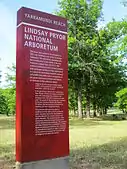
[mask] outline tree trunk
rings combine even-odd
[[[6,115],[9,116],[9,112],[7,110]]]
[[[94,110],[93,115],[95,117],[97,117],[96,110],[96,104],[93,104],[93,112]]]
[[[107,108],[105,106],[104,111],[105,116],[107,113]]]
[[[99,117],[100,115],[99,106],[97,104],[97,113]]]
[[[86,95],[86,117],[89,118],[90,118],[90,96],[88,92]]]
[[[82,109],[82,94],[80,90],[78,92],[78,116],[79,118],[83,118]]]
[[[103,110],[104,109],[100,108],[100,116],[104,115],[103,114]]]
[[[73,113],[75,117],[76,115],[76,111],[74,106],[73,108]]]

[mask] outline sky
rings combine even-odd
[[[0,46],[0,59],[1,57],[0,64],[0,69],[2,72],[2,85],[4,85],[5,75],[5,74],[7,71],[7,66],[9,66],[13,65],[11,64],[16,62],[16,24],[17,10],[22,6],[31,8],[45,12],[52,13],[58,8],[58,0],[0,0]],[[115,18],[117,20],[122,20],[120,19],[127,15],[127,8],[123,7],[120,2],[122,0],[104,0],[103,10],[104,18],[104,22],[100,24],[103,25],[107,23],[113,19],[111,18]]]

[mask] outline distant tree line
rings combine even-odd
[[[0,88],[0,114],[6,114],[7,116],[13,114],[13,115],[15,114],[16,104],[16,88],[15,83],[16,79],[15,75],[16,69],[16,67],[13,63],[11,67],[8,67],[8,73],[6,73],[6,86],[4,88]]]

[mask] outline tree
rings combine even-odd
[[[8,105],[6,99],[7,98],[3,95],[3,91],[1,88],[0,91],[0,114],[6,114],[8,117],[9,113]]]
[[[100,62],[102,70],[100,73],[101,80],[98,80],[97,83],[93,83],[92,88],[91,86],[92,92],[92,101],[94,109],[94,115],[96,116],[97,107],[100,112],[105,114],[107,112],[107,108],[111,107],[116,100],[116,98],[115,93],[126,85],[126,75],[125,70],[126,72],[126,67],[123,63],[123,61],[126,56],[126,49],[127,45],[124,44],[125,37],[127,33],[126,30],[127,22],[123,21],[117,21],[113,20],[113,21],[107,24],[103,29],[99,30],[99,32],[100,42],[103,47],[102,48],[102,54],[103,52]]]
[[[77,114],[77,108],[78,106],[76,101],[77,99],[77,94],[73,88],[74,87],[69,87],[68,93],[69,93],[68,99],[69,101],[69,109],[71,114],[73,111],[73,115],[76,116]]]
[[[86,96],[87,108],[87,117],[89,117],[90,102],[89,95],[89,85],[91,78],[95,76],[94,72],[99,68],[99,65],[96,58],[97,58],[96,51],[97,50],[96,42],[98,39],[97,26],[98,20],[101,16],[102,3],[104,3],[100,0],[93,0],[88,5],[87,1],[81,0],[63,0],[59,2],[59,4],[60,10],[56,13],[59,15],[68,18],[69,38],[68,37],[69,45],[69,80],[72,81],[74,88],[78,94],[78,109],[79,117],[82,118],[82,93],[84,90],[83,88],[85,87]]]
[[[13,63],[11,67],[6,67],[8,68],[8,72],[6,73],[6,77],[7,87],[12,88],[15,90],[16,88],[16,67],[14,63]]]
[[[5,97],[8,105],[9,111],[11,114],[15,114],[16,104],[16,74],[15,76],[16,72],[16,67],[13,63],[11,67],[8,67],[8,72],[6,74],[6,80],[7,84],[6,89],[3,90],[3,94]]]
[[[6,101],[6,97],[3,95],[3,91],[0,87],[0,114],[7,114],[8,116],[8,106]],[[1,82],[1,70],[0,72],[0,84]]]
[[[115,93],[119,90],[124,87],[126,79],[125,70],[126,67],[123,63],[124,58],[126,57],[127,47],[127,37],[126,39],[127,31],[127,23],[125,19],[121,21],[116,21],[114,20],[106,25],[105,27],[99,30],[97,29],[98,20],[102,17],[101,13],[103,1],[99,0],[93,0],[89,3],[83,0],[63,0],[59,2],[60,9],[57,14],[68,18],[69,38],[68,37],[69,51],[69,86],[70,90],[77,94],[78,106],[78,114],[81,119],[83,115],[82,110],[83,103],[85,100],[86,112],[87,117],[91,116],[90,115],[90,107],[92,106],[94,110],[94,116],[96,116],[96,111],[106,114],[108,109],[113,103],[116,100]],[[72,92],[70,97],[69,95],[69,100],[71,100]],[[85,98],[81,97],[85,94]]]
[[[116,93],[116,96],[118,100],[117,101],[115,105],[117,107],[123,111],[123,113],[127,113],[127,88],[123,88],[125,89],[122,89]]]

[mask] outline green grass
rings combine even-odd
[[[79,120],[75,118],[71,119],[70,120],[70,168],[73,169],[123,169],[127,169],[127,121],[103,121],[99,119]],[[10,117],[0,116],[0,164],[4,162],[10,166],[10,164],[14,165],[14,147],[15,141],[14,118]],[[2,168],[1,165],[0,165],[0,169],[5,169],[3,164]]]
[[[70,156],[72,168],[79,169],[83,167],[88,165],[90,167],[88,168],[99,169],[127,169],[127,121],[111,121],[91,120],[84,120],[80,121],[76,119],[72,119],[74,120],[70,120],[70,138],[71,156]]]
[[[8,169],[10,166],[12,169],[12,165],[14,165],[15,155],[14,156],[15,148],[14,150],[15,146],[15,124],[14,117],[12,117],[0,116],[0,169]]]

